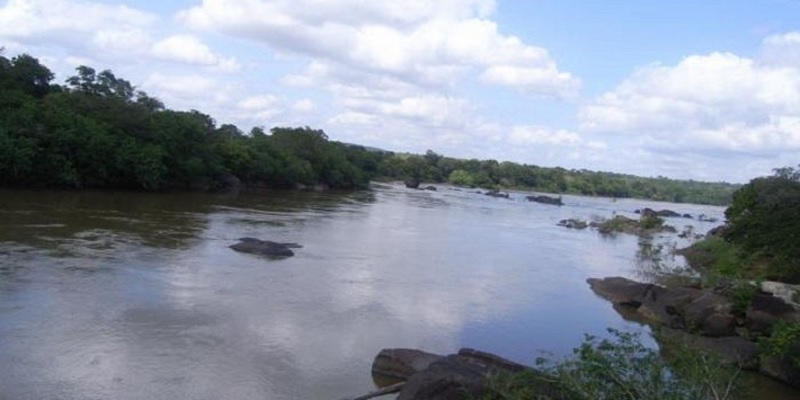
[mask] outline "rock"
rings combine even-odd
[[[386,349],[381,350],[374,360],[372,366],[372,373],[373,379],[379,386],[383,386],[406,380],[416,373],[425,369],[435,361],[439,360],[443,356],[414,349],[400,348]]]
[[[497,198],[502,198],[509,199],[510,195],[507,193],[503,193],[499,191],[495,190],[491,190],[484,193],[484,195]]]
[[[684,218],[689,219],[693,219],[693,216],[691,214],[687,213],[686,213],[681,216]]]
[[[451,355],[433,362],[428,368],[409,377],[396,400],[461,400],[468,394],[480,399],[487,391],[483,369],[478,366],[461,361],[457,355]]]
[[[706,235],[708,237],[723,236],[728,228],[728,226],[726,225],[720,225],[708,231]]]
[[[664,209],[657,212],[657,216],[662,217],[671,217],[669,218],[676,217],[682,217],[682,215],[674,211],[666,209]]]
[[[800,305],[795,300],[798,295],[798,286],[785,283],[769,281],[765,281],[761,283],[760,288],[763,292],[770,293],[774,296],[783,300],[787,304],[792,306],[795,310],[800,310]]]
[[[600,279],[591,278],[587,280],[592,290],[597,294],[618,306],[624,306],[634,309],[648,322],[673,328],[690,330],[706,336],[715,337],[735,335],[736,318],[731,312],[732,306],[731,302],[725,297],[709,291],[684,287],[669,289],[652,284],[639,283],[625,278],[615,277]]]
[[[563,399],[556,387],[541,374],[533,368],[519,364],[492,354],[470,349],[462,349],[456,354],[442,356],[411,349],[384,349],[378,355],[373,364],[373,377],[392,378],[405,381],[397,400],[452,400],[468,398],[477,398],[490,393],[491,389],[487,385],[487,377],[505,373],[515,373],[527,371],[534,377],[541,376],[542,378],[535,388],[537,398],[546,398],[556,400]],[[376,380],[380,387],[385,383]]]
[[[239,238],[240,242],[233,245],[229,246],[233,250],[241,252],[266,256],[271,257],[289,257],[295,255],[291,248],[301,248],[301,245],[294,243],[282,243],[267,241],[249,237]]]
[[[653,284],[645,284],[633,281],[629,279],[620,277],[608,277],[603,279],[591,278],[587,279],[588,284],[595,293],[615,304],[631,306],[637,308],[650,298],[656,297],[665,291],[665,289]]]
[[[435,186],[431,185],[427,186],[423,189],[430,191],[437,191],[437,188]]]
[[[577,219],[571,218],[569,219],[565,219],[560,221],[557,225],[571,229],[576,229],[581,230],[586,228],[589,226],[587,222]]]
[[[409,178],[404,181],[404,183],[406,187],[411,189],[415,189],[419,188],[420,182],[418,179],[413,178]]]
[[[542,195],[536,196],[526,196],[526,199],[531,202],[534,202],[543,204],[556,205],[560,206],[563,205],[562,196],[557,197],[553,197]]]
[[[758,368],[758,350],[757,345],[753,342],[737,336],[719,337],[720,338],[698,336],[676,329],[662,327],[655,330],[655,335],[665,352],[669,353],[671,346],[677,345],[683,347],[693,350],[707,352],[718,356],[723,360],[735,364],[744,369],[748,369],[753,370]]]
[[[696,296],[688,303],[683,308],[679,313],[682,314],[685,325],[690,329],[703,335],[712,337],[735,336],[736,317],[732,314],[732,302],[724,296],[707,291],[693,289],[692,296]],[[675,304],[671,306],[679,306]]]
[[[710,217],[705,214],[701,214],[699,215],[698,216],[698,220],[702,222],[709,222],[714,223],[719,221],[719,219],[718,218]]]
[[[661,211],[656,211],[650,208],[646,208],[642,209],[638,209],[633,212],[639,214],[643,217],[685,217],[685,215],[688,215],[688,218],[691,218],[691,215],[687,214],[683,215],[671,210],[665,209],[659,210]]]
[[[793,387],[800,388],[800,363],[796,360],[800,359],[800,341],[796,341],[790,347],[786,354],[782,356],[773,356],[769,355],[761,357],[759,368],[759,372],[763,374],[771,377],[788,384]]]

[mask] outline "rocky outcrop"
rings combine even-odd
[[[576,229],[581,230],[586,228],[590,225],[585,221],[573,218],[568,219],[560,220],[557,225],[571,229]]]
[[[693,217],[689,214],[681,214],[672,210],[664,209],[657,211],[650,208],[645,208],[643,209],[639,209],[635,210],[635,213],[640,215],[644,217],[666,217],[671,218],[678,217],[689,218]]]
[[[407,188],[414,189],[418,189],[420,185],[420,180],[414,178],[410,178],[405,180],[404,179],[404,183]]]
[[[526,196],[526,199],[531,202],[534,202],[543,204],[556,205],[560,206],[563,205],[562,196],[557,197],[553,197],[542,195],[530,196]]]
[[[466,398],[479,398],[490,393],[491,389],[487,384],[487,377],[503,373],[515,373],[528,370],[534,377],[539,372],[531,368],[491,354],[471,349],[462,349],[456,354],[443,356],[412,349],[383,349],[375,358],[372,369],[373,378],[379,386],[389,385],[397,381],[405,381],[400,390],[397,400],[458,400]],[[556,387],[545,379],[543,374],[542,379],[535,389],[539,397],[557,400],[561,398]]]
[[[290,257],[294,255],[293,248],[301,248],[301,245],[294,243],[283,243],[268,241],[250,237],[244,237],[239,239],[239,242],[228,247],[236,251],[270,257],[281,258]]]
[[[800,365],[793,361],[800,360],[800,338],[788,339],[784,352],[777,356],[771,353],[761,353],[755,342],[759,338],[768,338],[772,335],[775,324],[782,321],[792,324],[800,324],[800,312],[794,305],[775,295],[760,290],[754,285],[737,287],[728,282],[714,288],[679,287],[669,288],[647,283],[639,283],[619,276],[601,279],[587,279],[588,284],[596,294],[612,302],[617,310],[627,318],[649,323],[662,337],[696,349],[712,352],[745,368],[756,369],[762,373],[800,388]],[[786,288],[769,283],[765,287],[787,296]],[[743,312],[741,308],[741,293],[752,293]],[[726,296],[739,292],[738,307]]]

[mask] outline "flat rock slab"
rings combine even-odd
[[[290,257],[294,255],[293,248],[301,248],[302,246],[296,243],[283,243],[275,242],[248,237],[239,238],[239,242],[228,247],[234,250],[240,252],[278,258]]]

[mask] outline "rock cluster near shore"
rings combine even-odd
[[[292,249],[301,248],[302,246],[296,243],[281,243],[249,237],[244,237],[239,239],[239,242],[228,247],[234,250],[240,252],[259,255],[269,257],[279,258],[290,257],[294,255]]]
[[[745,304],[735,302],[729,298],[730,286],[723,285],[713,288],[681,287],[667,288],[653,284],[641,283],[619,277],[592,279],[587,281],[594,292],[613,303],[616,310],[627,318],[650,324],[663,340],[674,341],[699,350],[709,351],[746,369],[757,370],[763,374],[780,380],[794,387],[800,388],[800,346],[796,343],[788,347],[783,354],[770,354],[757,345],[758,338],[768,337],[778,322],[800,323],[800,309],[795,305],[772,293],[763,290],[771,288],[776,291],[785,290],[785,285],[772,283],[755,288],[751,299]]]
[[[527,371],[533,374],[539,373],[530,367],[516,363],[492,354],[471,349],[461,349],[458,353],[444,356],[413,349],[383,349],[375,358],[372,368],[373,379],[381,386],[389,387],[394,391],[399,391],[398,400],[458,400],[466,398],[480,398],[491,390],[487,384],[487,378],[500,373],[515,373]],[[544,375],[541,383],[535,389],[542,397],[557,400],[560,396],[555,386],[545,380]],[[372,396],[368,395],[358,398],[363,400]]]

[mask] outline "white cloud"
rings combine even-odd
[[[688,56],[675,65],[649,65],[633,73],[613,90],[603,94],[582,107],[579,117],[582,134],[612,137],[631,166],[657,165],[652,171],[669,171],[672,175],[700,179],[728,179],[744,181],[755,175],[767,173],[770,167],[794,164],[800,147],[800,63],[795,59],[800,52],[800,34],[790,33],[765,38],[759,58],[749,58],[729,53],[715,52],[705,55]]]
[[[713,53],[708,55],[687,57],[675,66],[654,65],[640,70],[626,80],[613,91],[604,94],[586,106],[581,113],[582,128],[589,132],[629,134],[656,148],[743,152],[749,152],[800,149],[800,69],[762,64],[730,53]]]
[[[170,36],[154,44],[152,48],[152,54],[157,58],[185,63],[219,67],[224,70],[234,71],[238,69],[238,63],[232,59],[224,59],[214,54],[208,46],[195,36],[182,34]]]
[[[104,31],[110,27],[114,27],[116,31],[127,32],[152,24],[159,18],[155,15],[137,10],[124,5],[110,5],[96,2],[64,0],[9,0],[0,10],[0,36],[25,41],[34,41],[38,38],[45,36],[50,40],[58,39],[58,32],[80,32],[92,34],[99,31]]]
[[[316,108],[316,104],[312,100],[308,99],[302,99],[297,101],[292,105],[292,109],[297,112],[302,113],[308,113],[314,111]]]
[[[494,9],[494,1],[468,0],[451,0],[440,2],[399,0],[367,3],[352,1],[333,2],[316,0],[259,2],[255,1],[230,3],[220,0],[205,0],[202,5],[180,12],[179,18],[195,28],[213,30],[266,43],[279,51],[286,51],[311,57],[329,71],[333,69],[347,69],[369,74],[377,74],[417,86],[437,88],[448,87],[471,71],[483,72],[487,83],[513,86],[534,94],[562,97],[573,96],[579,82],[569,74],[561,72],[545,49],[523,43],[519,38],[501,34],[493,21],[486,19]],[[303,82],[299,77],[293,76],[290,82]]]
[[[521,145],[536,145],[540,144],[561,145],[572,145],[579,144],[581,140],[578,134],[565,130],[554,130],[539,126],[514,126],[509,135],[509,140],[512,144]]]

